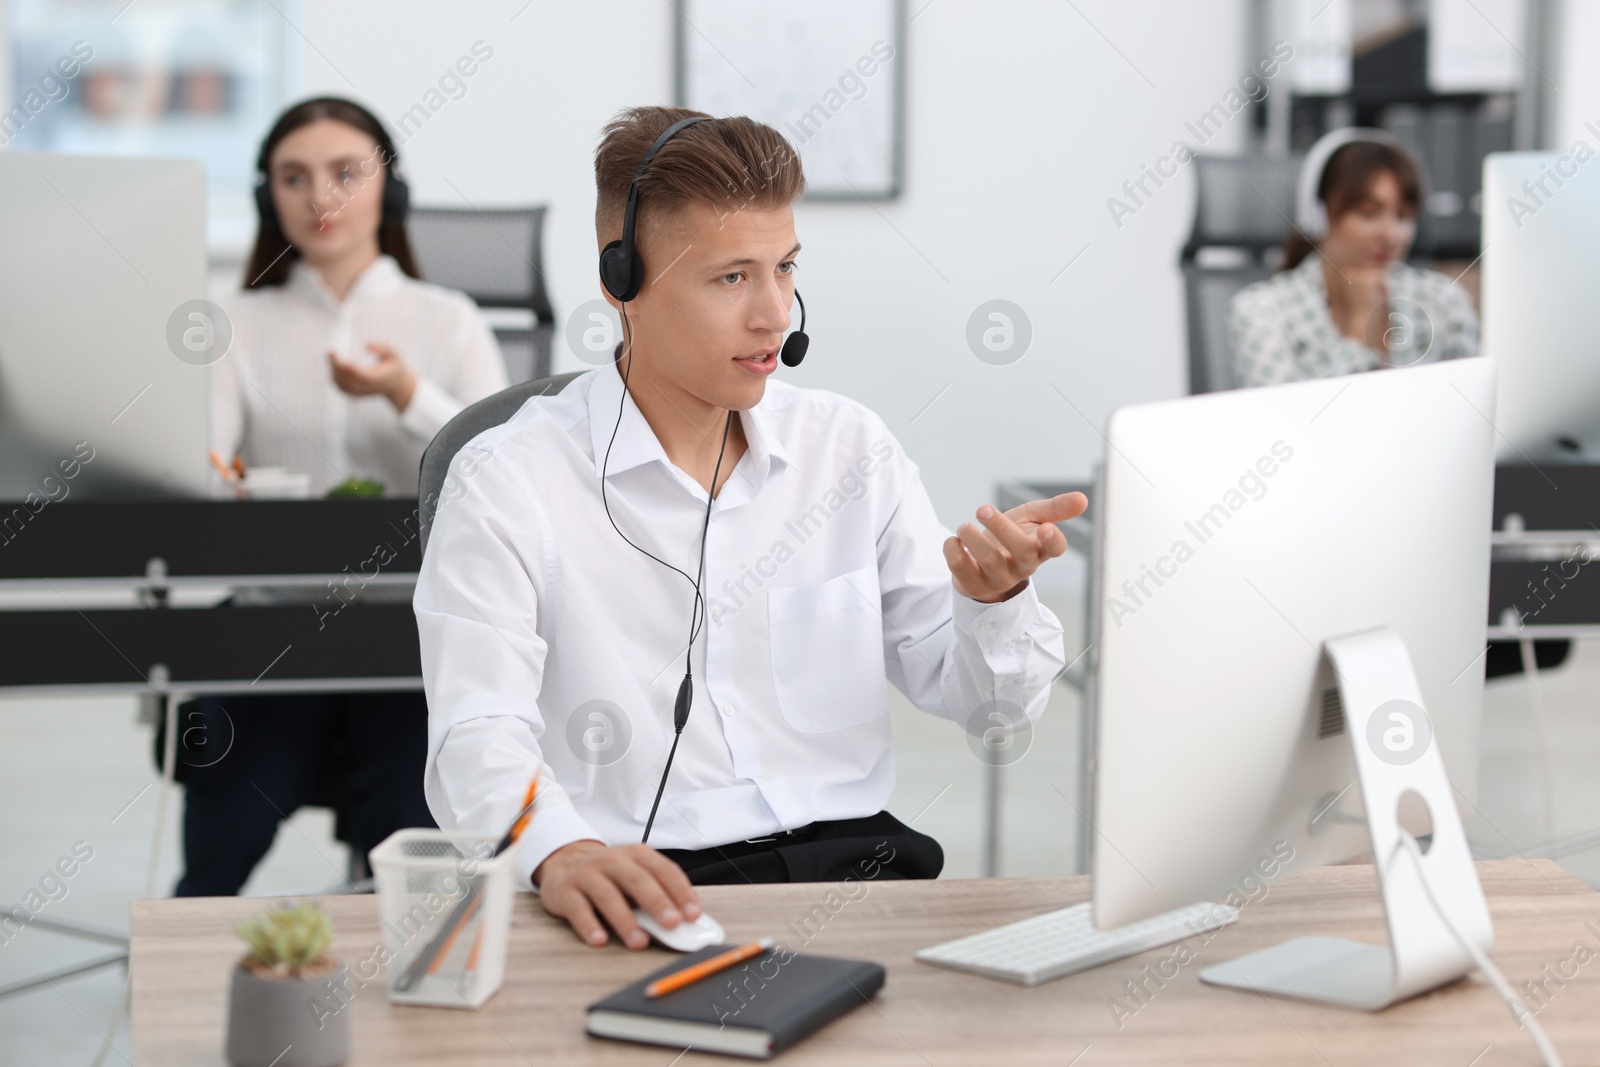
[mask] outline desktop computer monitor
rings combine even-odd
[[[1491,964],[1492,926],[1466,841],[1460,809],[1472,810],[1483,686],[1492,515],[1495,366],[1478,358],[1125,407],[1110,417],[1102,481],[1091,504],[1097,519],[1091,703],[1093,801],[1084,821],[1092,835],[1092,900],[918,951],[924,962],[1032,985],[1229,925],[1278,878],[1371,852],[1390,932],[1390,948],[1330,937],[1302,938],[1208,967],[1198,975],[1205,982],[1373,1011]]]
[[[204,496],[209,490],[206,357],[173,340],[196,328],[185,307],[205,296],[204,183],[201,165],[194,161],[0,152],[0,377],[0,501],[23,502],[35,511],[57,500],[138,496]]]
[[[1600,288],[1600,164],[1557,152],[1491,153],[1484,162],[1483,261],[1481,280],[1482,353],[1496,361],[1499,373],[1498,458],[1505,463],[1537,463],[1560,458],[1592,461],[1600,456],[1600,320],[1594,295]]]
[[[1123,926],[1200,900],[1255,899],[1260,884],[1315,866],[1375,852],[1384,879],[1405,830],[1422,840],[1448,908],[1459,904],[1467,936],[1488,938],[1487,918],[1461,826],[1461,810],[1472,811],[1483,686],[1492,518],[1494,367],[1480,358],[1124,407],[1111,417],[1101,493],[1095,727],[1093,906],[1098,927]],[[1341,1002],[1371,1008],[1408,993],[1386,985],[1389,963],[1375,957],[1361,963],[1371,981]],[[1430,914],[1412,925],[1443,938],[1429,945],[1450,956],[1456,945]],[[1279,990],[1316,999],[1316,990]],[[1422,899],[1413,881],[1406,903]]]

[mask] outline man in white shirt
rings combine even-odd
[[[668,927],[701,914],[693,883],[937,875],[943,859],[936,843],[884,813],[894,779],[886,681],[921,707],[975,731],[1038,719],[1065,658],[1060,623],[1039,601],[1028,577],[1066,544],[1055,524],[1085,510],[1081,493],[1032,502],[1003,515],[986,505],[951,537],[939,522],[913,464],[878,415],[841,395],[768,381],[790,320],[797,242],[791,206],[805,188],[797,154],[776,130],[745,118],[712,119],[678,108],[626,110],[607,127],[596,155],[598,237],[602,245],[623,235],[624,202],[636,184],[642,287],[620,307],[627,336],[618,363],[588,373],[462,448],[450,470],[415,595],[431,721],[425,792],[440,826],[500,832],[522,806],[531,776],[540,774],[539,806],[520,842],[519,876],[590,945],[605,944],[603,918],[632,949],[649,944],[631,911],[637,904]],[[641,844],[672,748],[680,661],[694,674],[693,700],[646,844]],[[699,116],[653,153],[650,149],[673,123]]]

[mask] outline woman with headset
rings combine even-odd
[[[221,456],[308,472],[316,495],[351,478],[376,480],[391,494],[415,494],[421,453],[437,431],[463,406],[506,387],[507,375],[490,327],[466,295],[421,281],[404,227],[409,192],[396,172],[396,149],[381,123],[361,106],[339,98],[316,98],[293,106],[278,119],[261,146],[256,197],[261,223],[239,295],[227,309],[234,343],[213,370],[213,442]],[[184,833],[185,870],[176,895],[235,895],[274,841],[278,824],[306,803],[330,803],[337,810],[337,832],[360,856],[397,828],[435,825],[422,793],[427,744],[427,707],[421,691],[202,698],[180,707],[176,775],[186,786]]]
[[[376,480],[391,494],[415,494],[422,450],[462,406],[507,387],[505,368],[491,329],[468,296],[421,281],[404,225],[410,193],[396,173],[395,146],[377,119],[353,102],[321,97],[293,106],[278,119],[261,148],[256,197],[261,226],[243,280],[244,291],[228,309],[235,343],[214,374],[214,437],[223,458],[239,454],[245,465],[286,466],[309,473],[315,495],[352,477]]]
[[[1309,149],[1298,182],[1295,230],[1286,238],[1284,268],[1274,277],[1241,290],[1232,300],[1228,321],[1236,385],[1256,386],[1478,355],[1478,325],[1472,302],[1463,288],[1439,272],[1414,268],[1403,262],[1415,236],[1417,212],[1424,196],[1420,168],[1400,142],[1382,130],[1350,127],[1329,132]],[[1484,667],[1488,679],[1523,671],[1518,643],[1491,641]],[[1570,651],[1570,641],[1541,641],[1535,647],[1539,668],[1559,666]]]
[[[1424,192],[1420,167],[1399,141],[1382,130],[1350,127],[1325,135],[1308,151],[1298,182],[1295,228],[1285,241],[1283,266],[1276,276],[1243,289],[1231,300],[1228,321],[1235,381],[1239,386],[1258,386],[1476,355],[1478,323],[1469,295],[1445,275],[1404,263],[1414,239]]]

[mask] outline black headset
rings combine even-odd
[[[699,561],[694,578],[634,543],[621,532],[611,515],[606,496],[606,472],[628,395],[627,381],[632,369],[631,333],[626,304],[636,297],[644,281],[644,267],[635,239],[639,182],[652,159],[666,142],[687,126],[712,119],[703,115],[682,119],[669,126],[658,136],[642,160],[629,186],[624,216],[622,237],[607,244],[600,253],[599,272],[603,287],[622,304],[624,343],[618,350],[618,360],[625,349],[629,355],[617,420],[607,448],[600,479],[603,504],[609,521],[618,534],[631,547],[685,577],[694,588],[695,598],[691,613],[691,630],[685,654],[686,673],[675,698],[673,740],[641,841],[647,843],[679,742],[693,702],[692,649],[705,615],[701,581],[705,567],[705,549],[713,498],[734,414],[729,410],[703,522]],[[801,309],[801,325],[782,345],[781,358],[787,367],[800,364],[810,343],[804,331],[805,307],[796,290],[795,297]]]
[[[358,110],[367,117],[380,133],[375,139],[385,175],[382,197],[382,212],[380,226],[403,225],[407,217],[410,203],[409,187],[398,173],[398,153],[384,130],[383,124],[369,111],[354,102],[339,98],[319,98],[301,103],[296,108],[324,100],[334,101]],[[254,189],[254,198],[261,225],[282,229],[271,191],[269,168],[269,146],[274,141],[270,132],[263,144],[257,160],[257,179]]]
[[[635,298],[644,283],[645,271],[635,238],[639,188],[638,184],[652,159],[667,141],[683,129],[700,122],[711,120],[709,116],[696,116],[679,120],[668,127],[659,135],[643,158],[629,187],[624,214],[622,237],[607,244],[600,253],[599,272],[604,289],[619,301],[625,303]],[[801,315],[800,325],[785,341],[781,348],[780,357],[785,366],[799,366],[807,351],[810,340],[805,332],[806,312],[804,302],[797,289],[795,296]]]

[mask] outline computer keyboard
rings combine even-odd
[[[1205,901],[1120,927],[1102,930],[1093,925],[1090,902],[1051,912],[917,951],[916,960],[1031,986],[1234,923],[1238,917],[1238,908]]]

